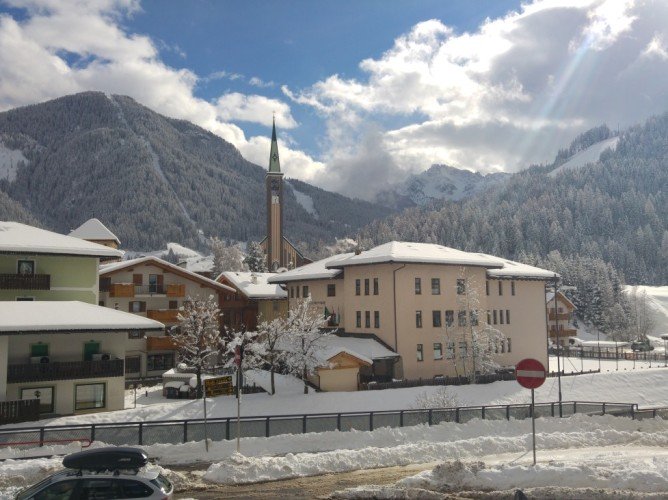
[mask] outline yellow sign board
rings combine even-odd
[[[228,376],[224,376],[213,378],[209,378],[204,380],[204,384],[207,397],[213,397],[223,395],[232,395],[234,391],[232,380],[232,376],[230,375]]]

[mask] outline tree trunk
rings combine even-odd
[[[304,390],[304,394],[308,394],[307,374],[307,370],[306,367],[304,367],[302,376],[303,374]]]
[[[196,398],[200,400],[203,396],[201,373],[201,367],[198,367],[196,371]]]
[[[273,363],[272,364],[270,371],[270,377],[271,391],[271,395],[274,395],[275,393],[275,369]]]

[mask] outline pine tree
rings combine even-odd
[[[259,243],[255,242],[250,242],[247,247],[247,254],[243,261],[248,270],[254,272],[267,272],[266,259],[265,253]]]

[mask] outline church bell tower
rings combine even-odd
[[[271,147],[270,151],[269,166],[265,179],[266,187],[267,219],[267,237],[266,241],[267,269],[271,271],[275,271],[279,268],[284,267],[288,267],[283,249],[283,174],[280,170],[280,164],[276,134],[275,119],[273,121]]]

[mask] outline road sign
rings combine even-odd
[[[204,382],[206,394],[207,397],[213,397],[221,395],[229,395],[233,394],[232,376],[220,376],[222,377],[211,378],[205,379]]]
[[[544,383],[546,376],[546,371],[544,365],[538,360],[527,358],[519,362],[515,367],[517,382],[524,387],[528,389],[534,389],[539,387]]]

